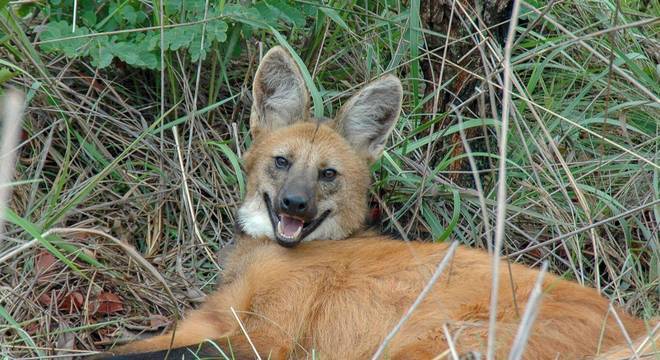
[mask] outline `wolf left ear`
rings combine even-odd
[[[369,162],[373,162],[381,156],[387,139],[398,119],[401,108],[403,90],[399,79],[391,75],[387,75],[370,83],[353,96],[349,100],[340,110],[335,120],[336,130],[344,136]]]
[[[303,121],[307,116],[309,109],[309,94],[300,70],[294,60],[284,48],[277,46],[269,50],[262,60],[256,72],[253,84],[253,101],[250,119],[250,130],[254,139],[263,131],[270,131],[293,124],[298,121]]]

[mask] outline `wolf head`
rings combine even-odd
[[[243,160],[248,179],[246,197],[238,212],[238,223],[243,231],[253,237],[267,237],[286,247],[293,247],[302,241],[343,239],[363,227],[367,212],[367,194],[370,183],[370,165],[381,156],[387,139],[398,118],[401,109],[402,91],[399,79],[393,76],[385,76],[368,84],[349,99],[332,121],[312,118],[309,109],[309,94],[300,70],[287,51],[276,46],[265,55],[256,72],[253,84],[253,103],[251,111],[250,127],[253,143]]]

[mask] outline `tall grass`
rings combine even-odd
[[[26,107],[4,233],[0,234],[0,353],[10,358],[79,354],[106,347],[139,333],[160,330],[204,297],[222,275],[221,259],[232,236],[235,210],[245,185],[239,157],[249,146],[250,83],[260,57],[271,45],[282,44],[294,50],[309,71],[316,111],[330,117],[358,87],[386,72],[396,73],[405,85],[404,111],[381,161],[374,165],[373,208],[381,214],[380,228],[409,239],[456,240],[473,247],[492,249],[496,216],[503,77],[503,45],[476,21],[465,2],[455,3],[453,25],[465,27],[471,36],[460,40],[420,28],[419,1],[384,0],[323,2],[298,0],[289,5],[308,9],[301,14],[281,12],[276,22],[225,12],[220,17],[229,24],[224,42],[212,42],[204,60],[193,60],[186,49],[162,51],[155,69],[138,68],[119,58],[100,70],[89,56],[67,56],[59,51],[46,52],[42,26],[58,16],[71,22],[73,13],[57,13],[56,6],[0,0],[0,83],[21,89],[26,95]],[[549,271],[597,288],[631,312],[647,318],[659,315],[660,209],[659,121],[660,117],[659,29],[660,4],[642,1],[523,2],[511,52],[511,102],[505,164],[506,212],[503,219],[502,255],[534,267],[546,260]],[[447,57],[446,52],[425,48],[431,37],[441,38],[445,44],[470,40],[486,67],[475,75],[477,88],[468,100],[444,111],[436,109],[447,83],[425,97],[423,88],[430,85],[419,70],[420,62]],[[179,29],[221,21],[201,10],[197,19],[179,19],[155,2],[144,6],[150,26],[119,29],[142,33]],[[72,34],[84,47],[111,33]],[[226,4],[201,1],[203,11]],[[460,65],[445,62],[446,68],[460,69]],[[466,152],[455,152],[460,143]]]

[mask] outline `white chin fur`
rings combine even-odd
[[[258,196],[254,196],[250,199],[245,201],[238,210],[238,223],[242,230],[247,234],[253,237],[260,237],[265,236],[271,239],[275,238],[272,225],[269,217],[267,208],[263,200]]]
[[[275,236],[266,205],[263,199],[258,196],[253,196],[251,199],[247,199],[240,207],[238,211],[238,223],[242,230],[247,234],[255,238],[264,236],[274,240]],[[346,238],[348,235],[337,222],[332,213],[314,231],[303,239],[304,242],[314,240],[337,240]]]

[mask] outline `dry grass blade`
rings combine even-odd
[[[637,346],[633,351],[639,354],[645,354],[651,351],[656,350],[656,354],[658,354],[657,349],[660,344],[660,322],[658,322],[650,332],[648,336],[640,342]]]
[[[253,351],[257,360],[261,360],[261,357],[258,351],[252,341],[242,322],[233,307],[230,307],[231,312],[235,319],[238,323],[243,334],[245,336]]]
[[[608,58],[603,55],[591,47],[583,40],[578,37],[558,22],[550,17],[541,13],[538,9],[525,3],[526,8],[544,17],[548,21],[554,25],[563,32],[595,56],[604,63],[609,63]],[[660,104],[660,98],[650,90],[636,80],[620,67],[612,63],[612,69],[619,75],[626,79],[634,86],[650,98],[655,104]]]
[[[447,340],[447,343],[449,347],[450,353],[451,355],[453,360],[460,360],[460,358],[458,352],[457,352],[455,344],[450,332],[446,324],[443,324],[443,331],[444,335]]]
[[[495,235],[492,257],[492,282],[489,321],[487,359],[494,360],[496,337],[496,326],[499,284],[499,275],[500,255],[505,233],[505,229],[507,193],[506,165],[508,136],[509,114],[511,103],[512,72],[511,67],[511,57],[520,7],[520,0],[514,0],[513,6],[503,60],[504,76],[504,91],[502,103],[502,113],[499,144],[500,149],[499,154],[499,169],[497,191],[497,205]]]
[[[38,240],[37,239],[33,239],[18,246],[12,249],[7,251],[1,255],[0,256],[0,264],[4,263],[9,259],[34,246],[38,244]]]
[[[491,225],[482,184],[478,172],[477,174],[478,167],[469,144],[466,137],[465,131],[462,126],[463,122],[462,116],[459,109],[452,105],[452,109],[455,113],[459,123],[461,140],[467,154],[471,172],[473,177],[480,205],[487,242],[489,251],[492,251],[494,245],[492,241],[492,234]]]
[[[655,200],[641,205],[611,217],[593,223],[589,225],[571,232],[563,234],[554,238],[530,246],[526,248],[512,253],[507,256],[511,257],[515,257],[536,249],[558,242],[592,229],[621,219],[648,208],[650,208],[660,204],[660,198]]]
[[[167,282],[163,277],[158,270],[154,268],[152,264],[147,261],[140,253],[135,250],[135,248],[116,238],[102,231],[95,229],[71,228],[53,228],[43,235],[46,236],[49,234],[73,234],[80,233],[97,235],[108,239],[121,248],[132,258],[147,270],[154,278],[160,282],[172,301],[173,309],[178,319],[181,315],[176,312],[176,301],[171,289]]]
[[[447,250],[445,255],[441,262],[439,263],[430,279],[412,304],[403,316],[382,342],[374,354],[371,359],[376,360],[380,359],[383,355],[389,343],[394,337],[420,304],[424,300],[435,284],[452,258],[453,258],[454,253],[459,244],[455,241]]]
[[[23,95],[19,92],[15,90],[10,90],[2,97],[2,135],[0,145],[0,234],[4,229],[3,225],[4,219],[4,210],[11,193],[11,181],[14,175],[16,152],[16,148],[20,135],[24,105]]]
[[[511,347],[511,351],[509,356],[509,360],[517,360],[522,358],[523,354],[537,314],[538,314],[539,307],[543,291],[542,286],[544,277],[548,267],[548,263],[544,262],[537,277],[537,279],[527,302],[526,308],[517,331],[514,341]]]
[[[175,140],[177,157],[182,178],[182,188],[183,202],[186,207],[193,230],[195,236],[203,247],[209,261],[215,265],[218,270],[220,267],[217,263],[210,249],[209,249],[202,236],[196,219],[197,218],[191,194],[188,183],[188,175],[184,164],[182,147],[179,140],[178,126],[174,126],[172,129],[173,136]]]
[[[639,355],[634,347],[633,342],[615,308],[614,308],[610,302],[609,307],[609,311],[614,317],[622,333],[626,343],[631,351],[633,356],[637,360],[641,360]]]

